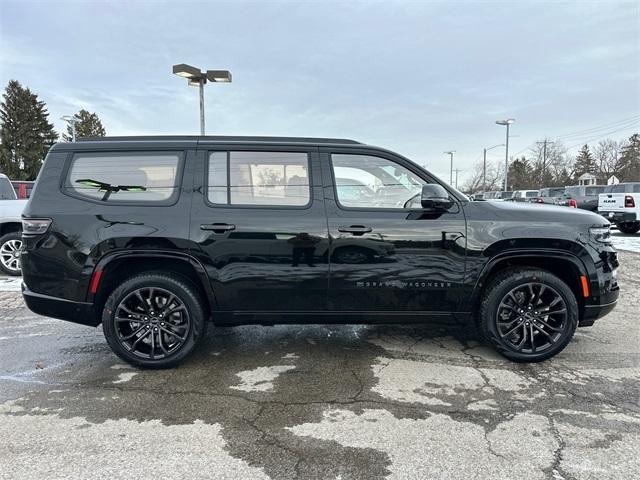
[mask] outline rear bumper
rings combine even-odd
[[[55,297],[40,294],[29,291],[23,282],[22,287],[23,297],[28,308],[34,313],[67,321],[84,325],[96,327],[100,324],[100,318],[95,314],[92,303],[77,302]]]
[[[602,211],[598,213],[608,220],[613,223],[619,223],[634,222],[637,220],[637,216],[635,212],[624,212],[616,211],[614,212]]]

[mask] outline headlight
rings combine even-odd
[[[43,234],[47,232],[52,222],[52,219],[30,219],[22,218],[22,229],[24,234],[28,234],[37,235]]]
[[[600,243],[607,244],[611,244],[610,226],[606,226],[604,227],[593,227],[589,229],[591,237],[596,241]]]

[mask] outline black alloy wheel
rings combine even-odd
[[[168,368],[178,363],[192,351],[204,332],[205,318],[203,304],[196,289],[188,282],[180,278],[162,274],[144,274],[128,280],[114,291],[107,301],[103,314],[103,329],[108,342],[116,354],[128,362],[138,366]]]
[[[484,337],[490,341],[499,353],[515,361],[524,362],[535,362],[547,359],[562,351],[572,338],[578,323],[578,307],[575,295],[569,286],[561,279],[547,271],[522,268],[514,268],[502,272],[495,277],[488,287],[481,305],[480,324]]]

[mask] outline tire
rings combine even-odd
[[[18,255],[22,245],[22,239],[21,232],[15,231],[0,237],[0,270],[8,275],[15,276],[21,276],[20,256],[16,256],[16,251]]]
[[[540,362],[552,357],[562,351],[572,339],[578,324],[579,312],[576,298],[570,287],[556,275],[544,270],[524,268],[514,268],[498,273],[488,286],[483,296],[480,311],[479,324],[482,336],[502,355],[516,362]]]
[[[619,230],[623,233],[628,234],[634,234],[640,231],[640,222],[635,221],[637,222],[631,222],[621,223],[617,225]]]
[[[168,368],[176,366],[190,354],[204,335],[206,328],[206,309],[197,289],[188,281],[180,277],[167,274],[154,272],[135,276],[127,280],[110,294],[104,306],[102,317],[104,335],[111,349],[123,360],[135,366],[147,368]]]

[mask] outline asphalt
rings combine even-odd
[[[163,371],[137,370],[119,361],[107,347],[100,330],[36,316],[26,309],[18,292],[0,292],[0,479],[78,478],[303,479],[311,478],[372,479],[638,479],[640,456],[640,253],[620,252],[621,299],[615,311],[591,328],[580,329],[567,349],[551,361],[532,365],[513,364],[460,330],[420,326],[253,326],[210,330],[194,356],[176,369]]]

